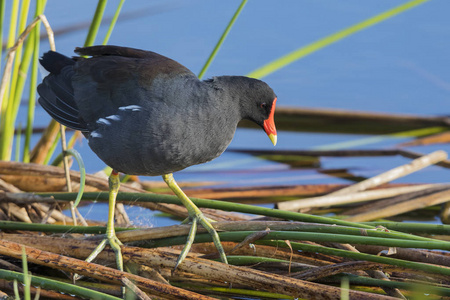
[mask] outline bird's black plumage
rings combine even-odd
[[[259,80],[238,76],[223,76],[201,81],[189,70],[175,61],[153,52],[115,46],[95,46],[84,48],[77,48],[76,53],[90,58],[77,57],[70,58],[55,52],[46,52],[41,60],[42,66],[50,73],[38,87],[39,103],[55,120],[68,127],[82,131],[88,139],[90,147],[104,162],[115,170],[134,175],[159,175],[171,173],[193,165],[209,161],[220,155],[230,143],[240,120],[249,119],[263,127],[274,109],[275,94],[267,84]]]

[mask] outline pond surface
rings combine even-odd
[[[448,115],[450,106],[450,17],[450,1],[432,0],[360,32],[308,56],[264,78],[278,95],[277,105],[428,115]],[[249,1],[205,77],[217,75],[244,75],[285,54],[406,2],[393,0],[339,1],[328,0],[312,1],[278,1]],[[241,1],[155,1],[135,0],[126,2],[109,44],[152,50],[172,58],[198,73]],[[176,178],[181,181],[222,181],[223,186],[283,184],[345,183],[349,181],[302,169],[294,170],[283,164],[262,160],[243,154],[227,152],[219,158],[207,164],[192,167],[177,173]],[[230,149],[310,149],[368,137],[357,135],[279,132],[277,148],[273,147],[262,130],[238,129]],[[66,1],[48,0],[46,14],[49,21],[55,31],[90,21],[95,9],[96,1]],[[400,157],[382,157],[378,158],[326,158],[321,161],[323,169],[349,168],[356,175],[369,177],[409,161]],[[75,47],[83,45],[87,27],[56,35],[56,50],[71,56]],[[396,182],[448,182],[450,171],[437,167],[431,167]],[[75,147],[82,154],[89,174],[100,170],[105,166],[89,149],[84,140]],[[362,146],[358,148],[377,149],[394,147],[407,139],[397,138]],[[449,144],[410,148],[415,151],[425,153],[440,149],[450,152]],[[38,107],[36,114],[36,126],[45,126],[50,118]],[[109,1],[106,16],[112,16],[117,1]],[[90,215],[106,220],[106,209],[95,205],[84,209],[105,211],[104,217]],[[96,43],[101,43],[107,27],[102,26]],[[150,221],[157,226],[169,224],[156,219]],[[42,53],[49,49],[48,43],[44,41],[41,46]],[[129,213],[139,215],[139,208],[134,208]],[[24,123],[26,118],[22,114],[19,118]]]

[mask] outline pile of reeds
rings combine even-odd
[[[199,229],[193,249],[185,262],[173,271],[179,252],[179,246],[185,243],[190,226],[186,225],[152,228],[118,227],[118,237],[125,245],[122,249],[129,274],[110,267],[115,265],[114,255],[109,249],[101,253],[96,264],[83,261],[96,246],[105,228],[94,222],[84,221],[87,226],[74,226],[71,219],[62,215],[59,210],[75,199],[77,193],[20,193],[18,187],[29,189],[23,182],[37,183],[41,190],[62,190],[63,169],[56,167],[1,161],[2,178],[10,182],[2,182],[3,191],[0,211],[4,219],[14,220],[0,222],[2,231],[0,252],[4,257],[3,265],[11,269],[4,279],[4,288],[8,287],[7,280],[23,278],[23,271],[13,258],[20,259],[24,250],[33,274],[31,284],[41,286],[41,295],[56,297],[52,290],[94,298],[120,297],[123,283],[138,295],[140,291],[158,298],[207,298],[203,295],[226,297],[337,299],[343,295],[358,299],[382,299],[392,297],[422,297],[427,294],[427,299],[439,299],[450,296],[450,256],[449,225],[387,222],[359,222],[387,217],[446,202],[450,199],[450,184],[418,185],[391,185],[389,181],[434,163],[448,164],[445,152],[437,151],[367,180],[348,186],[295,186],[263,190],[249,188],[224,191],[220,189],[192,187],[188,190],[190,195],[207,195],[212,198],[238,199],[239,194],[248,199],[250,195],[258,197],[303,197],[307,194],[323,196],[279,202],[277,206],[296,211],[270,209],[246,204],[192,198],[207,216],[218,221],[214,223],[226,250],[230,265],[216,261],[216,249],[203,229]],[[141,188],[149,184],[134,183],[124,185],[117,201],[126,205],[137,205],[161,211],[182,218],[188,215],[175,196],[150,193]],[[107,193],[93,190],[107,190],[107,179],[98,175],[87,175],[86,186],[83,201],[108,201]],[[338,219],[295,212],[299,209],[320,207],[345,208]],[[77,281],[76,286],[69,284],[72,274],[84,275],[83,279]],[[74,190],[80,177],[78,172],[71,171]],[[345,206],[356,202],[360,204],[356,207]]]
[[[0,90],[0,292],[2,296],[13,295],[27,299],[33,294],[44,299],[72,299],[76,298],[121,299],[124,285],[127,297],[147,299],[204,299],[208,298],[285,299],[303,298],[314,299],[387,299],[392,298],[441,299],[450,298],[450,225],[383,221],[372,221],[429,209],[448,223],[450,194],[449,183],[433,184],[391,184],[393,180],[433,164],[448,168],[450,164],[444,151],[438,151],[426,156],[401,149],[378,150],[266,151],[240,151],[293,166],[316,166],[322,156],[375,156],[400,155],[413,159],[410,163],[352,185],[290,185],[230,188],[224,189],[185,184],[187,193],[214,223],[228,256],[229,265],[218,262],[216,249],[203,229],[198,229],[195,244],[185,261],[174,271],[176,261],[190,228],[186,225],[151,228],[133,228],[122,205],[133,205],[159,211],[181,219],[188,215],[175,196],[161,194],[161,187],[133,178],[121,186],[116,212],[117,235],[124,244],[122,250],[127,272],[116,271],[114,253],[107,247],[93,264],[83,261],[98,244],[105,230],[104,223],[83,219],[73,204],[78,194],[84,176],[77,172],[61,168],[62,154],[48,165],[60,136],[65,151],[64,131],[52,120],[36,145],[31,145],[35,104],[40,30],[38,24],[42,19],[51,41],[52,31],[43,14],[45,1],[37,0],[34,20],[28,21],[29,0],[12,1],[9,36],[5,44],[8,49]],[[277,128],[284,130],[297,130],[376,134],[395,136],[426,136],[413,143],[448,143],[449,119],[444,117],[399,116],[280,107],[276,112]],[[248,74],[260,78],[308,54],[421,3],[426,0],[414,0],[297,50]],[[86,175],[82,204],[107,201],[108,182],[104,173]],[[28,117],[25,131],[15,123],[28,73],[29,77]],[[84,46],[93,45],[107,1],[100,0]],[[243,0],[201,72],[202,77],[247,1]],[[103,43],[107,43],[122,6],[121,0]],[[267,202],[276,203],[279,209],[271,209],[243,203]],[[0,3],[0,23],[4,26],[5,0]],[[78,134],[73,134],[69,147],[77,140]],[[63,209],[71,209],[71,218],[64,214]],[[13,156],[23,162],[9,162]],[[206,200],[202,198],[227,200]]]

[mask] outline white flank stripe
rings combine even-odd
[[[111,115],[109,116],[108,116],[105,118],[111,120],[116,121],[120,121],[121,119],[122,118],[118,115]]]
[[[93,138],[102,138],[102,135],[101,134],[96,132],[97,131],[92,131],[94,132],[91,132],[90,136]]]
[[[96,123],[100,124],[111,125],[110,121],[108,121],[108,120],[104,118],[101,118],[97,120]]]
[[[135,111],[139,111],[143,108],[141,106],[135,105],[128,105],[130,106],[119,107],[119,110],[125,111],[128,110]]]

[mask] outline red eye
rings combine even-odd
[[[265,109],[267,105],[266,103],[261,103],[260,106],[261,108]]]

